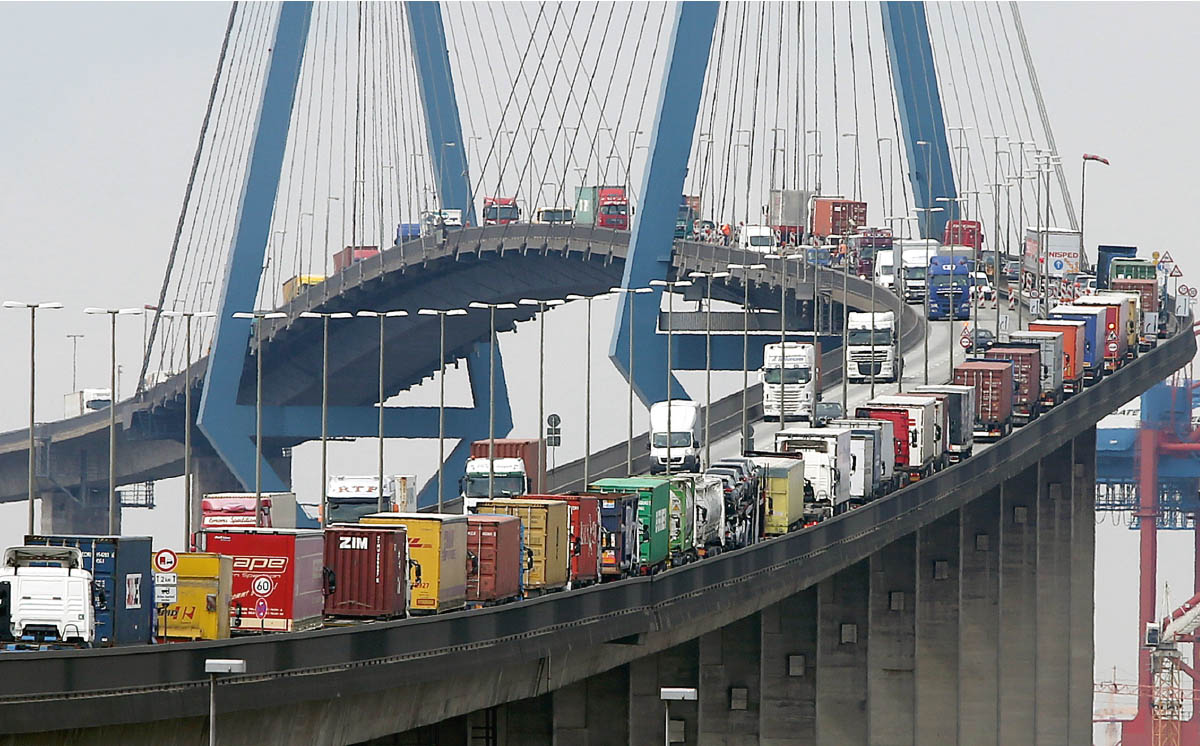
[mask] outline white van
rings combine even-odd
[[[701,448],[701,430],[700,403],[688,400],[672,400],[654,403],[650,410],[650,451],[651,473],[666,472],[669,464],[671,472],[702,472],[700,460]]]
[[[742,250],[760,253],[772,253],[777,247],[777,242],[774,230],[770,225],[742,225],[739,232],[739,246]]]

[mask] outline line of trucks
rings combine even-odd
[[[278,632],[488,606],[664,570],[796,531],[870,502],[971,456],[976,443],[1001,438],[1125,365],[1167,332],[1135,311],[1155,311],[1162,297],[1157,268],[1147,260],[1127,256],[1108,262],[1100,293],[1051,309],[1048,319],[1032,321],[1006,341],[956,366],[950,382],[870,399],[845,418],[783,426],[770,449],[705,464],[702,458],[702,408],[691,401],[660,402],[651,408],[651,474],[595,480],[579,493],[547,494],[539,478],[546,448],[537,438],[476,441],[461,483],[465,514],[416,512],[413,477],[332,477],[327,487],[327,514],[320,516],[322,528],[299,528],[294,494],[206,494],[194,551],[173,555],[175,595],[160,595],[167,579],[157,569],[149,537],[27,535],[22,546],[6,548],[0,570],[0,650],[130,645]],[[815,348],[790,342],[805,374],[783,377],[779,385],[818,391]],[[877,313],[878,330],[894,343],[895,319]],[[788,395],[780,417],[806,419]]]

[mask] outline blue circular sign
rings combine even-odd
[[[266,600],[260,597],[257,601],[255,609],[256,615],[259,619],[265,618],[268,608]]]
[[[1055,269],[1060,270],[1064,268],[1064,262],[1061,260],[1056,260],[1054,264]]]

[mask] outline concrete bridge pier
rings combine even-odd
[[[109,533],[109,497],[106,485],[103,490],[91,489],[86,485],[76,489],[78,496],[59,489],[44,491],[40,494],[41,511],[39,529],[42,534],[96,534],[103,535]],[[118,517],[118,531],[120,526],[120,518]]]

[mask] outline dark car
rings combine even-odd
[[[843,418],[844,412],[841,403],[832,401],[819,401],[814,403],[813,408],[813,424],[816,426],[823,426],[830,420]]]
[[[996,338],[992,331],[985,328],[978,328],[969,332],[972,342],[971,351],[975,353],[981,353],[993,347],[996,343]]]

